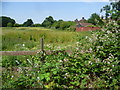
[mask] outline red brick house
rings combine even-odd
[[[101,29],[98,27],[89,27],[87,26],[92,26],[94,24],[88,23],[86,23],[87,20],[83,18],[85,17],[82,17],[82,18],[79,22],[77,19],[75,20],[76,24],[76,30],[77,32],[82,31],[88,31],[93,30],[91,31],[96,30]]]

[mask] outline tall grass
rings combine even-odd
[[[43,36],[45,44],[63,45],[72,44],[73,44],[78,41],[78,38],[76,37],[80,36],[83,37],[87,35],[90,35],[90,32],[69,32],[67,31],[53,30],[40,27],[3,27],[2,30],[2,50],[28,50],[36,47],[39,48],[40,41],[40,37],[41,39]],[[24,46],[27,48],[22,48],[20,47]]]

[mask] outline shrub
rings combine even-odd
[[[7,23],[7,27],[12,27],[14,25],[11,23]]]

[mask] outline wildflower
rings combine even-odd
[[[63,62],[61,59],[59,62]]]
[[[101,60],[99,58],[95,61],[99,62]]]
[[[75,75],[78,76],[78,74]]]
[[[22,44],[23,48],[25,45],[26,44]]]
[[[78,46],[76,49],[77,50],[79,50]]]
[[[114,67],[114,65],[111,66]]]
[[[84,53],[83,49],[82,51],[81,49],[81,53]]]
[[[112,32],[108,31],[106,32],[109,34]]]
[[[92,48],[88,49],[91,51],[92,51]]]
[[[93,39],[89,38],[89,41],[92,42],[92,40]]]
[[[110,62],[107,63],[110,64]]]
[[[91,62],[92,61],[87,62],[90,64]]]
[[[41,78],[37,77],[38,80],[41,80],[39,79]]]
[[[79,42],[76,42],[76,44],[79,44]]]
[[[66,77],[68,74],[69,73],[65,73]]]
[[[100,46],[97,46],[97,48],[100,48]]]
[[[88,37],[89,36],[84,37],[87,39]]]
[[[66,78],[66,77],[67,76],[63,77]]]
[[[59,47],[56,48],[61,49],[60,45]]]
[[[64,61],[68,61],[68,59],[64,59]]]

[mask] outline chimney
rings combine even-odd
[[[83,16],[82,19],[85,19]]]

